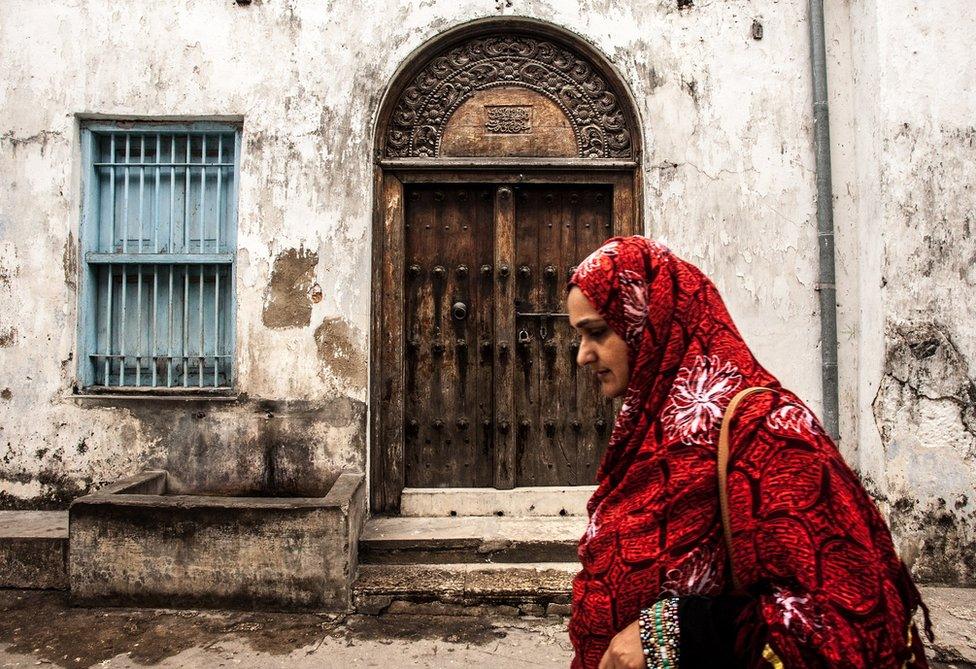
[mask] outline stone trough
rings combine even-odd
[[[358,538],[366,512],[364,475],[346,472],[338,476],[323,497],[236,497],[201,494],[169,494],[166,471],[148,471],[73,501],[69,511],[69,579],[71,600],[73,604],[172,607],[215,607],[248,609],[348,611],[352,585],[356,575]]]

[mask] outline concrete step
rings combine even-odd
[[[586,503],[595,490],[596,486],[537,486],[501,490],[493,488],[405,488],[401,494],[401,516],[414,517],[462,516],[509,516],[522,517],[545,516],[586,516]]]
[[[371,518],[365,525],[359,544],[359,562],[369,564],[513,563],[542,562],[576,562],[578,540],[585,530],[586,518],[578,516],[529,518],[484,516],[460,517],[415,517]]]
[[[480,616],[493,613],[507,615],[568,615],[573,578],[580,568],[577,562],[540,562],[515,564],[482,564],[472,563],[395,565],[361,564],[353,592],[353,602],[357,611],[364,614],[397,613]]]
[[[0,511],[0,588],[63,589],[68,588],[67,571],[68,545],[68,511]]]

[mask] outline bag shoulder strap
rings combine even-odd
[[[727,486],[729,451],[730,427],[732,418],[739,404],[747,397],[758,392],[776,390],[766,387],[758,386],[744,389],[736,394],[731,401],[725,411],[721,426],[718,445],[718,479],[720,508],[724,535],[730,566],[735,567],[732,563],[732,540]],[[730,569],[735,591],[741,591],[740,584],[736,576],[734,568]]]

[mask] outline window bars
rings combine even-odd
[[[236,129],[161,131],[148,127],[144,129],[92,129],[89,144],[93,180],[90,212],[84,228],[88,282],[94,296],[87,303],[94,313],[89,315],[88,354],[90,366],[83,375],[94,388],[230,388],[233,364],[233,268],[236,212],[236,169],[238,154],[238,135]]]

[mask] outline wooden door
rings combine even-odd
[[[515,189],[516,261],[516,343],[518,353],[515,371],[515,389],[518,424],[516,447],[516,486],[592,485],[612,421],[612,402],[601,395],[591,370],[577,368],[578,340],[565,315],[565,284],[578,262],[612,235],[612,187],[608,185],[530,185]]]
[[[613,186],[601,185],[412,184],[405,188],[404,309],[404,474],[407,487],[510,487],[534,485],[584,485],[593,483],[612,420],[612,403],[601,396],[592,373],[576,368],[577,341],[565,315],[565,283],[576,263],[612,234]]]

